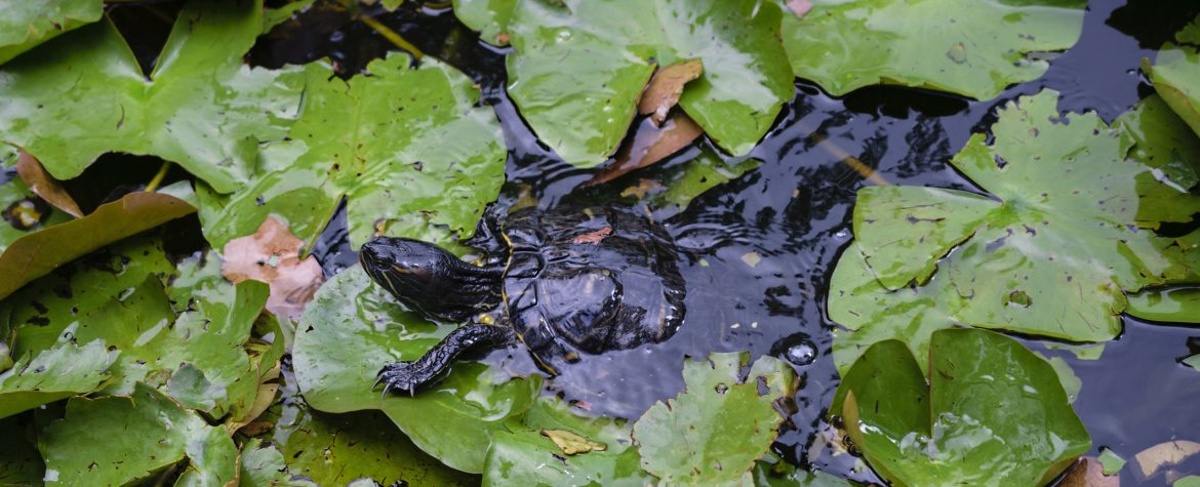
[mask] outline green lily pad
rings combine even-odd
[[[1195,39],[1200,36],[1200,17],[1178,33],[1177,40],[1193,39],[1191,45],[1168,43],[1160,50],[1152,66],[1148,60],[1143,60],[1142,68],[1148,75],[1156,90],[1163,99],[1191,128],[1196,134],[1200,134],[1200,81],[1200,56]]]
[[[109,377],[107,370],[116,355],[109,353],[102,340],[94,340],[81,347],[67,340],[62,340],[53,347],[42,351],[33,358],[19,358],[12,368],[0,374],[0,419],[35,407],[79,394],[85,394],[99,389]]]
[[[866,351],[845,376],[835,398],[833,410],[843,412],[848,433],[875,471],[896,485],[1044,485],[1090,448],[1090,438],[1072,409],[1051,366],[1011,338],[986,330],[964,328],[935,331],[932,338],[928,384],[915,359],[903,343],[893,340],[879,342]]]
[[[23,56],[0,68],[0,138],[35,155],[52,175],[62,181],[77,176],[102,153],[117,152],[158,156],[178,164],[224,194],[244,186],[254,170],[259,141],[281,139],[298,112],[303,80],[294,74],[295,69],[276,71],[249,68],[242,63],[242,56],[253,44],[262,26],[262,1],[250,1],[229,5],[218,2],[192,1],[183,9],[152,73],[144,75],[134,55],[112,23],[107,20],[75,30],[38,48],[37,55]]]
[[[951,317],[952,311],[961,307],[963,298],[955,292],[948,279],[940,276],[919,287],[908,287],[892,290],[885,288],[868,264],[858,241],[849,246],[839,260],[830,281],[830,293],[827,305],[830,319],[841,326],[835,329],[832,348],[835,365],[843,377],[864,351],[874,343],[890,339],[901,340],[914,356],[928,356],[931,334],[940,329],[952,327],[956,323]],[[919,362],[922,372],[927,373],[927,362]]]
[[[111,396],[94,400],[74,398],[67,403],[66,418],[46,426],[39,438],[39,447],[47,463],[46,485],[121,485],[149,478],[152,474],[186,459],[187,463],[177,485],[223,485],[236,479],[238,450],[224,428],[210,426],[199,416],[175,403],[151,387],[138,383],[131,397]]]
[[[1183,278],[1192,272],[1171,248],[1173,242],[1144,229],[1200,211],[1200,199],[1155,178],[1153,168],[1125,158],[1132,141],[1124,131],[1111,129],[1094,114],[1059,114],[1056,108],[1057,92],[1044,92],[1034,97],[1022,97],[1002,110],[993,128],[994,141],[990,146],[983,135],[975,135],[951,163],[999,200],[994,201],[955,190],[875,187],[861,189],[854,231],[870,267],[883,285],[894,289],[911,282],[921,283],[934,271],[930,264],[958,244],[959,249],[940,264],[945,272],[933,278],[947,280],[962,299],[942,303],[945,313],[960,323],[1078,341],[1102,341],[1114,338],[1122,329],[1118,314],[1127,306],[1124,292]],[[841,288],[835,288],[831,296],[842,296]]]
[[[1134,138],[1134,146],[1130,156],[1147,165],[1160,170],[1165,178],[1184,189],[1190,189],[1200,182],[1200,139],[1171,109],[1159,95],[1153,95],[1138,103],[1132,110],[1120,116],[1115,122]]]
[[[1129,315],[1148,320],[1175,323],[1181,323],[1200,324],[1200,288],[1192,287],[1181,287],[1177,288],[1146,290],[1128,296],[1128,306],[1125,311]]]
[[[1098,460],[1103,467],[1102,471],[1104,475],[1115,475],[1125,466],[1126,460],[1122,458],[1117,454],[1108,448],[1101,448]]]
[[[247,352],[251,329],[267,300],[268,286],[251,280],[235,286],[219,276],[219,263],[210,258],[208,266],[184,265],[178,272],[153,238],[143,237],[121,242],[100,255],[89,256],[27,286],[0,304],[0,316],[7,316],[9,326],[16,331],[15,354],[35,354],[52,347],[64,338],[83,344],[99,339],[118,355],[109,369],[113,379],[102,389],[103,394],[131,394],[137,382],[144,382],[160,389],[189,408],[198,409],[219,417],[232,412],[235,417],[252,407],[259,386],[260,366]],[[173,294],[182,297],[178,316],[169,297]],[[169,289],[162,282],[172,280],[180,272]]]
[[[667,484],[716,484],[751,481],[754,464],[768,451],[784,418],[775,409],[775,401],[793,396],[795,384],[792,369],[782,361],[768,356],[758,359],[744,377],[741,372],[750,357],[747,353],[717,353],[704,360],[685,362],[683,374],[687,390],[673,399],[655,404],[634,425],[634,437],[637,442],[643,468]]]
[[[446,379],[414,396],[381,393],[373,387],[377,373],[385,364],[401,360],[412,360],[422,355],[456,326],[435,325],[403,310],[386,291],[373,284],[360,267],[356,266],[342,272],[322,286],[300,321],[293,351],[293,361],[300,390],[310,406],[319,410],[336,413],[372,409],[381,410],[421,449],[453,468],[472,473],[482,473],[488,447],[494,434],[505,429],[512,418],[519,417],[532,405],[540,389],[540,376],[498,383],[487,367],[476,363],[458,362]]]
[[[300,397],[293,376],[284,372],[281,399],[265,412],[262,419],[275,425],[265,436],[266,444],[254,440],[243,449],[243,475],[256,480],[248,485],[293,485],[294,479],[306,479],[316,485],[346,485],[357,479],[371,479],[379,485],[391,485],[400,480],[412,485],[478,485],[478,478],[449,468],[420,450],[392,424],[386,416],[376,410],[334,415],[313,411]]]
[[[201,218],[207,239],[218,249],[233,238],[253,233],[269,214],[278,215],[299,238],[310,243],[322,229],[343,196],[349,198],[347,212],[351,242],[355,247],[369,239],[379,225],[389,233],[445,241],[452,232],[469,236],[487,203],[495,200],[504,179],[505,147],[496,117],[488,107],[476,107],[477,91],[466,76],[434,60],[425,60],[419,69],[411,69],[408,56],[396,54],[368,65],[369,76],[359,75],[347,81],[335,78],[325,63],[308,64],[303,115],[290,132],[290,142],[273,144],[264,151],[260,175],[250,185],[226,199],[200,186]]]
[[[479,32],[482,40],[497,45],[503,45],[508,44],[507,39],[501,36],[502,32],[506,35],[507,28],[514,8],[518,0],[453,0],[453,10],[456,16],[464,25],[473,30]]]
[[[1009,85],[1034,80],[1045,72],[1049,65],[1043,52],[1064,50],[1074,45],[1081,34],[1086,0],[1033,0],[1017,2],[959,2],[952,0],[936,0],[913,3],[897,0],[874,0],[851,2],[836,0],[812,0],[812,9],[799,18],[787,12],[782,23],[783,41],[795,76],[813,80],[836,97],[865,86],[886,83],[957,93],[981,100],[993,99]]]
[[[522,419],[521,428],[514,427],[493,436],[484,471],[484,485],[533,485],[537,484],[566,485],[590,482],[606,485],[644,486],[652,484],[654,479],[641,469],[639,456],[631,438],[632,426],[625,421],[604,417],[584,417],[570,411],[562,401],[541,396]],[[547,437],[550,432],[565,432],[604,447],[602,451],[594,450],[583,453],[567,454]]]
[[[0,10],[5,13],[0,19],[0,65],[22,53],[65,32],[99,20],[103,13],[104,3],[100,0],[49,0],[32,2],[21,0],[2,0],[0,4]]]
[[[685,87],[679,104],[719,146],[737,156],[747,153],[770,128],[783,103],[793,96],[793,78],[778,36],[781,12],[775,4],[747,0],[705,1],[664,0],[607,2],[526,0],[517,2],[493,1],[483,5],[468,4],[459,14],[469,24],[482,28],[486,35],[503,28],[505,18],[514,53],[507,57],[510,95],[539,138],[570,163],[590,168],[608,159],[627,132],[640,95],[655,68],[691,59],[701,59],[705,73]]]

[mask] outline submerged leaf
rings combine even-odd
[[[895,0],[873,0],[850,2],[839,0],[812,0],[813,7],[802,17],[788,15],[783,17],[783,39],[795,76],[814,80],[833,95],[840,96],[863,86],[886,83],[951,92],[982,100],[994,98],[1009,85],[1039,78],[1049,67],[1044,51],[1063,51],[1076,43],[1082,30],[1086,0],[1037,0],[1017,2],[960,2],[956,0],[929,0],[918,2]]]
[[[899,341],[885,340],[870,347],[844,377],[833,406],[844,415],[847,432],[876,472],[897,485],[1042,485],[1054,478],[1090,447],[1089,436],[1071,407],[1051,366],[1011,338],[985,330],[966,328],[936,331],[932,339],[928,385],[911,352]]]
[[[738,354],[713,354],[706,360],[685,362],[683,374],[687,390],[669,401],[656,403],[634,425],[634,437],[638,444],[643,468],[667,484],[718,484],[740,481],[748,476],[756,461],[764,455],[774,440],[779,426],[784,419],[775,408],[775,401],[793,396],[794,390],[792,369],[783,362],[770,356],[758,359],[744,378],[740,372],[749,354]]]
[[[130,397],[107,397],[95,400],[73,399],[68,402],[64,419],[51,424],[42,431],[39,441],[48,472],[53,471],[56,475],[47,479],[47,485],[122,485],[146,479],[152,474],[186,459],[187,463],[178,484],[222,485],[235,480],[238,451],[233,441],[223,428],[208,425],[203,418],[183,408],[151,387],[139,384]]]
[[[39,48],[37,56],[24,56],[0,67],[0,139],[20,147],[37,157],[54,177],[65,180],[78,175],[102,153],[115,152],[158,156],[178,164],[223,194],[245,185],[254,169],[259,141],[281,139],[297,113],[303,80],[292,74],[295,70],[273,71],[245,66],[241,57],[253,44],[261,28],[262,1],[247,1],[228,6],[220,2],[192,1],[184,7],[152,73],[144,75],[134,55],[112,22],[107,20],[68,33]]]

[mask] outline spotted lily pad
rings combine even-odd
[[[453,468],[472,473],[482,473],[489,445],[494,435],[506,430],[510,421],[524,413],[533,403],[541,387],[537,377],[497,383],[493,372],[481,364],[465,362],[455,364],[446,379],[414,396],[381,393],[372,387],[382,365],[400,360],[413,360],[422,355],[456,326],[435,325],[402,310],[401,306],[381,288],[373,284],[360,267],[355,266],[334,277],[321,288],[300,321],[293,351],[294,367],[299,388],[309,405],[318,410],[336,413],[373,409],[383,411],[419,448]]]
[[[293,74],[295,69],[276,71],[247,67],[241,57],[252,46],[262,26],[262,1],[231,3],[192,1],[183,8],[152,73],[144,75],[133,53],[110,20],[102,21],[63,35],[37,48],[37,55],[21,56],[0,68],[0,140],[19,146],[39,159],[53,176],[63,181],[78,175],[102,153],[117,152],[157,156],[176,162],[223,194],[244,186],[254,169],[259,141],[281,139],[298,111],[303,79]]]
[[[719,146],[738,156],[747,153],[768,130],[784,102],[793,96],[793,78],[778,36],[781,12],[776,4],[749,0],[656,1],[626,0],[612,2],[521,0],[517,1],[457,2],[459,18],[485,31],[485,38],[494,31],[506,31],[515,51],[507,59],[510,95],[537,135],[569,163],[592,167],[606,160],[626,134],[640,96],[657,64],[666,66],[697,58],[703,64],[703,75],[686,86],[679,104]]]
[[[94,340],[82,346],[63,340],[51,348],[42,351],[32,358],[26,357],[18,358],[12,368],[0,374],[0,418],[71,396],[88,393],[100,388],[109,377],[107,370],[116,354],[110,354],[101,340]]]
[[[26,51],[61,34],[100,19],[103,13],[104,3],[100,0],[45,0],[41,1],[3,0],[0,4],[0,10],[5,13],[0,19],[0,65]]]
[[[200,186],[201,218],[207,239],[218,248],[233,238],[251,234],[271,215],[276,215],[303,241],[312,243],[344,195],[349,199],[347,213],[351,242],[356,248],[379,229],[403,236],[446,240],[453,231],[465,236],[473,229],[486,203],[494,201],[503,182],[505,151],[498,122],[490,109],[475,106],[478,95],[467,76],[428,58],[419,69],[408,68],[408,56],[393,55],[368,65],[369,76],[360,75],[346,81],[334,77],[327,63],[312,63],[305,67],[308,80],[302,117],[290,131],[291,141],[265,148],[260,175],[247,187],[226,198]]]
[[[112,377],[99,393],[129,395],[139,382],[161,389],[177,402],[219,417],[231,412],[236,418],[252,407],[258,392],[261,355],[247,352],[252,327],[267,298],[267,286],[253,281],[235,286],[222,279],[218,270],[219,264],[210,259],[205,264],[184,265],[180,272],[168,261],[155,238],[132,238],[81,260],[36,281],[0,303],[0,313],[16,336],[14,351],[17,356],[41,353],[65,338],[86,344],[99,339],[117,355],[107,370]]]
[[[1125,157],[1132,143],[1129,134],[1109,127],[1094,114],[1061,114],[1056,110],[1057,93],[1045,92],[1007,104],[992,129],[994,140],[990,145],[982,134],[974,136],[951,163],[997,199],[954,190],[902,187],[872,187],[861,190],[854,218],[854,232],[871,270],[883,287],[896,291],[910,284],[923,284],[934,271],[933,263],[956,246],[960,247],[940,264],[934,280],[946,280],[960,298],[940,304],[956,322],[1076,341],[1102,341],[1114,338],[1121,330],[1119,314],[1126,306],[1125,292],[1182,278],[1193,273],[1179,258],[1173,242],[1144,229],[1200,211],[1200,200],[1155,177],[1155,169]],[[831,296],[842,296],[844,289],[834,288]]]
[[[783,362],[770,356],[758,359],[744,377],[741,371],[747,364],[748,354],[722,354],[718,353],[703,360],[685,362],[683,374],[687,390],[669,401],[656,403],[634,425],[634,437],[637,442],[643,468],[667,484],[720,484],[751,481],[754,464],[767,452],[784,418],[776,411],[774,402],[783,398],[790,398],[794,392],[792,369]]]
[[[842,95],[863,86],[886,83],[951,92],[982,100],[994,98],[1009,85],[1037,79],[1049,68],[1046,51],[1062,51],[1074,45],[1081,33],[1086,0],[1036,0],[1016,2],[960,2],[953,0],[930,0],[919,2],[895,0],[873,0],[849,2],[838,0],[813,0],[811,9],[802,18],[789,14],[783,18],[783,39],[795,76],[813,80],[834,95]]]
[[[556,399],[543,397],[538,400],[522,419],[521,427],[494,436],[489,451],[484,473],[484,485],[531,485],[538,484],[565,485],[592,482],[606,485],[642,486],[652,484],[654,479],[640,468],[640,458],[631,438],[632,426],[624,421],[605,417],[585,417],[570,411],[564,403]],[[593,448],[567,456],[548,433],[562,437],[577,437],[585,445],[603,445],[603,451]]]
[[[99,399],[73,399],[68,402],[64,419],[51,424],[42,431],[38,442],[47,466],[46,485],[123,485],[146,479],[165,468],[186,461],[177,485],[225,485],[236,480],[238,451],[232,439],[224,428],[211,426],[201,417],[175,403],[152,387],[138,384],[131,397],[112,396]]]
[[[1045,485],[1090,448],[1090,437],[1071,407],[1051,365],[1010,338],[991,331],[968,328],[934,331],[932,338],[929,379],[923,375],[916,359],[900,341],[886,339],[871,346],[846,374],[838,390],[832,410],[842,413],[847,433],[875,471],[894,485]]]

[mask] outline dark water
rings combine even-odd
[[[1123,2],[1091,1],[1080,43],[1057,59],[1043,79],[1012,87],[996,100],[981,103],[945,95],[898,88],[867,88],[837,100],[798,80],[795,98],[785,106],[776,125],[751,155],[763,165],[739,179],[705,193],[680,214],[655,214],[673,234],[699,250],[682,259],[688,284],[686,325],[667,343],[590,357],[549,383],[549,391],[597,412],[634,416],[654,402],[681,390],[680,363],[684,356],[702,357],[713,351],[749,350],[752,355],[802,355],[812,346],[817,353],[814,363],[796,366],[803,386],[795,398],[796,409],[781,434],[775,449],[796,464],[866,481],[874,477],[850,472],[846,455],[835,459],[824,450],[808,453],[838,382],[830,352],[832,323],[826,318],[824,302],[833,265],[850,238],[850,217],[856,190],[866,183],[818,139],[852,154],[892,183],[976,189],[946,164],[972,133],[984,131],[995,119],[995,109],[1016,98],[1048,88],[1061,92],[1060,110],[1094,110],[1109,122],[1152,91],[1136,71],[1143,57],[1153,57],[1157,48],[1200,10],[1198,1]],[[1127,321],[1125,334],[1107,347],[1100,361],[1081,361],[1064,352],[1046,352],[1068,360],[1084,385],[1074,406],[1092,435],[1095,455],[1103,445],[1128,459],[1146,447],[1173,439],[1200,440],[1200,374],[1178,363],[1178,358],[1200,352],[1200,330]],[[510,205],[522,194],[548,207],[580,196],[571,189],[592,175],[564,164],[537,142],[504,92],[503,52],[478,43],[471,34],[455,24],[449,11],[409,10],[383,20],[427,52],[446,59],[483,85],[483,103],[494,107],[504,126],[509,152],[506,187],[499,204]],[[314,30],[296,29],[306,37],[287,48],[287,37],[263,39],[250,58],[265,66],[329,55],[348,76],[384,49],[379,37],[357,23]],[[345,248],[344,227],[333,226],[317,251],[329,272],[353,263],[352,249]],[[516,353],[513,362],[503,362],[519,371],[531,367]],[[1200,473],[1200,459],[1180,466],[1182,472]],[[1122,479],[1126,484],[1139,482],[1127,469]],[[618,191],[625,186],[618,179],[608,189]],[[698,146],[675,160],[697,154]],[[1146,484],[1161,485],[1161,477]]]

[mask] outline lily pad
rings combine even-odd
[[[39,438],[39,447],[47,463],[46,485],[121,485],[145,479],[164,468],[187,460],[177,485],[222,485],[236,480],[238,451],[225,428],[211,426],[201,417],[175,403],[151,387],[138,383],[131,397],[112,396],[94,400],[74,398],[67,403],[65,418],[46,427]]]
[[[249,68],[242,63],[242,56],[253,44],[262,26],[262,1],[248,1],[230,5],[218,2],[192,1],[184,7],[150,75],[143,73],[134,55],[113,24],[107,20],[75,30],[38,48],[36,56],[24,56],[0,67],[0,138],[36,156],[53,176],[63,181],[78,175],[100,155],[109,151],[155,156],[177,163],[219,192],[228,193],[245,185],[254,170],[259,141],[281,139],[298,113],[303,79],[293,74],[295,69],[276,71]]]
[[[1045,485],[1091,447],[1089,436],[1071,407],[1051,366],[1011,338],[986,330],[962,328],[934,332],[932,339],[928,384],[911,352],[900,341],[888,340],[873,344],[846,374],[834,400],[833,410],[842,412],[849,435],[876,472],[896,485],[969,485],[985,483],[1003,485]]]
[[[373,409],[383,411],[418,447],[455,469],[475,473],[483,472],[488,447],[495,433],[506,430],[511,419],[522,415],[532,404],[540,389],[540,376],[498,383],[487,367],[476,363],[458,362],[446,379],[414,396],[383,394],[373,387],[378,370],[386,364],[400,360],[412,360],[422,355],[456,326],[435,325],[403,310],[390,295],[372,283],[359,266],[341,272],[321,288],[300,321],[293,351],[297,382],[306,401],[315,409],[336,413]]]
[[[1128,296],[1129,304],[1125,311],[1129,315],[1143,319],[1162,322],[1200,324],[1200,288],[1194,287],[1179,287],[1177,288],[1146,290]]]
[[[1132,142],[1126,132],[1110,128],[1094,114],[1061,114],[1056,110],[1057,93],[1048,91],[1032,97],[1023,97],[1001,110],[991,145],[983,135],[975,135],[951,163],[999,201],[958,191],[929,188],[868,187],[860,190],[860,202],[855,211],[855,234],[871,269],[886,288],[898,289],[909,283],[922,283],[932,272],[931,262],[959,246],[942,264],[941,275],[963,299],[941,304],[956,322],[1076,341],[1102,341],[1114,338],[1121,330],[1119,314],[1126,306],[1125,292],[1182,278],[1193,272],[1179,258],[1172,242],[1144,229],[1200,211],[1200,199],[1155,178],[1153,168],[1125,158]]]
[[[1192,39],[1191,45],[1168,43],[1159,51],[1152,66],[1148,60],[1143,60],[1142,68],[1148,75],[1156,90],[1167,104],[1188,124],[1195,133],[1200,134],[1200,81],[1200,47],[1195,39],[1200,38],[1200,17],[1177,34],[1177,40]]]
[[[0,4],[0,11],[5,12],[0,18],[0,65],[22,53],[65,32],[99,20],[103,13],[104,3],[100,0],[48,0],[32,2],[21,0],[2,0]]]
[[[387,417],[377,411],[367,411],[336,415],[321,413],[310,409],[299,395],[293,376],[284,371],[282,398],[261,417],[274,425],[264,437],[265,443],[254,440],[243,449],[243,475],[257,480],[253,485],[281,485],[293,485],[299,478],[311,481],[313,486],[347,485],[356,479],[370,479],[378,485],[392,485],[399,481],[414,485],[478,485],[477,477],[451,469],[421,451],[393,425]]]
[[[1134,138],[1134,146],[1130,156],[1151,167],[1158,169],[1164,177],[1184,189],[1190,189],[1200,182],[1200,138],[1171,109],[1159,95],[1153,95],[1138,103],[1133,109],[1119,117],[1116,123]]]
[[[775,401],[792,396],[794,392],[793,371],[786,363],[769,356],[758,359],[744,377],[741,372],[749,358],[748,354],[712,354],[705,360],[685,362],[683,374],[687,390],[672,400],[655,404],[634,425],[634,437],[637,442],[643,468],[667,484],[717,484],[738,482],[747,483],[752,479],[751,471],[773,442],[783,418],[775,408]]]
[[[955,323],[951,316],[952,311],[961,307],[964,298],[957,294],[945,276],[938,276],[922,286],[890,290],[886,289],[869,266],[858,242],[853,242],[839,259],[830,281],[830,293],[827,306],[830,319],[840,326],[834,330],[833,355],[836,367],[843,377],[864,351],[874,343],[890,339],[902,340],[914,356],[928,356],[931,334],[940,329],[952,327]],[[919,362],[922,372],[927,373],[928,362]]]
[[[484,485],[579,485],[588,484],[642,486],[652,484],[654,479],[641,469],[639,456],[631,438],[632,426],[624,421],[605,417],[585,417],[574,413],[560,400],[542,396],[523,417],[521,426],[493,436],[484,472]],[[590,451],[567,454],[549,438],[547,432],[563,436],[572,435],[588,443],[604,446],[602,451],[592,447]]]
[[[252,327],[266,300],[267,285],[253,281],[234,286],[221,278],[215,262],[202,266],[185,265],[178,272],[153,238],[142,237],[124,241],[101,254],[89,256],[29,285],[0,304],[0,316],[6,316],[10,327],[16,330],[14,352],[19,355],[40,353],[66,338],[82,344],[100,340],[118,355],[109,369],[112,377],[101,393],[126,395],[133,392],[136,383],[144,382],[161,389],[184,405],[219,417],[232,412],[236,418],[253,405],[259,388],[260,366],[246,350]],[[178,316],[169,295],[182,296]],[[163,281],[174,281],[170,289],[164,287]]]
[[[506,152],[498,122],[490,109],[476,106],[477,91],[466,76],[436,61],[426,59],[418,69],[409,68],[409,56],[394,54],[367,66],[371,76],[358,75],[347,82],[334,77],[327,63],[313,63],[306,66],[307,86],[302,117],[290,131],[291,141],[273,144],[264,151],[260,174],[249,186],[226,198],[200,186],[201,216],[206,238],[218,249],[233,238],[252,234],[269,215],[276,215],[303,241],[312,243],[344,195],[348,200],[347,215],[351,242],[356,248],[379,229],[398,235],[445,240],[454,232],[469,236],[486,204],[495,200],[503,181]]]
[[[508,45],[507,27],[512,15],[513,8],[519,0],[453,0],[453,9],[456,16],[463,24],[475,31],[479,32],[482,40],[497,45]]]
[[[35,407],[79,394],[85,394],[99,389],[109,377],[107,369],[116,354],[110,354],[101,340],[94,340],[81,347],[65,339],[51,348],[44,350],[34,357],[18,359],[12,368],[0,374],[0,419]]]
[[[625,0],[612,2],[522,0],[517,2],[493,1],[486,4],[489,15],[478,3],[460,4],[460,18],[485,30],[485,36],[496,30],[506,30],[515,52],[507,57],[510,95],[539,138],[570,163],[588,168],[607,160],[627,132],[639,98],[657,64],[665,66],[696,58],[703,63],[703,75],[686,87],[679,104],[720,147],[739,156],[747,153],[768,130],[782,106],[793,94],[793,78],[778,36],[781,14],[778,5],[750,0],[656,1]]]
[[[4,221],[0,223],[0,253],[4,252],[14,241],[38,231],[71,220],[70,215],[53,208],[32,192],[22,180],[14,178],[0,185],[0,211],[4,212]],[[6,275],[11,279],[17,277],[11,273]]]
[[[993,99],[1009,85],[1034,80],[1048,70],[1047,51],[1063,51],[1074,45],[1081,34],[1086,0],[1033,0],[1017,2],[960,2],[953,0],[933,0],[918,2],[895,0],[873,0],[850,2],[839,0],[812,0],[812,9],[802,16],[784,15],[782,28],[785,47],[795,76],[812,80],[837,97],[864,86],[885,83],[957,93],[981,100]]]

